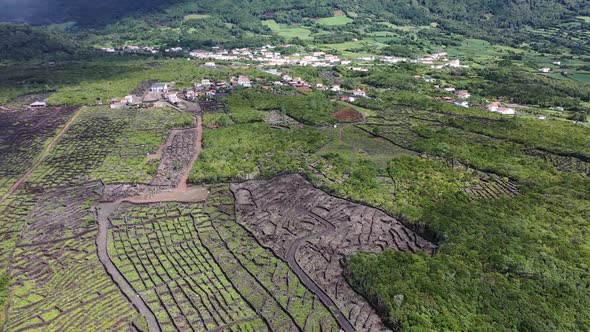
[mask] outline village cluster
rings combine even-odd
[[[358,88],[351,91],[344,91],[339,84],[327,86],[320,83],[311,83],[306,81],[300,77],[293,77],[287,74],[283,74],[276,69],[264,69],[263,72],[276,76],[276,79],[257,78],[252,80],[247,75],[240,75],[232,77],[228,81],[218,80],[213,80],[205,78],[193,84],[191,88],[177,89],[174,82],[168,83],[156,83],[152,84],[147,93],[143,96],[139,96],[134,94],[126,96],[120,99],[115,98],[110,101],[110,107],[114,109],[120,108],[139,107],[153,107],[176,106],[182,101],[192,101],[202,99],[209,99],[214,97],[227,95],[231,90],[239,87],[244,88],[249,88],[254,87],[264,90],[269,90],[274,87],[292,87],[302,92],[321,91],[330,91],[335,93],[341,101],[353,102],[360,98],[368,98],[365,90]]]
[[[279,66],[288,65],[299,66],[328,67],[338,65],[349,65],[353,63],[353,59],[345,59],[339,56],[320,51],[316,51],[309,54],[304,54],[296,53],[289,55],[284,55],[273,46],[267,45],[257,48],[247,48],[225,49],[221,47],[214,47],[210,50],[186,50],[181,47],[177,47],[165,49],[164,52],[173,55],[188,55],[193,58],[200,59],[223,61],[248,61],[262,63],[268,66]],[[402,62],[419,63],[429,65],[434,69],[466,67],[457,59],[452,60],[448,58],[447,52],[438,52],[433,54],[413,59],[409,58],[390,56],[367,56],[354,59],[357,62],[370,62],[379,61],[385,63],[398,63]],[[103,51],[109,53],[148,53],[155,54],[161,51],[153,47],[133,46],[125,46],[117,48],[102,48]],[[293,45],[287,44],[280,47],[289,47]],[[359,66],[358,70],[362,70]]]
[[[285,66],[330,67],[343,64],[348,69],[353,71],[368,72],[369,68],[353,64],[353,60],[345,59],[325,52],[319,51],[306,55],[297,53],[290,55],[284,55],[273,46],[268,45],[257,48],[238,48],[229,50],[219,47],[214,47],[209,51],[199,50],[191,51],[178,47],[162,50],[166,53],[177,55],[181,54],[206,61],[202,66],[212,68],[220,66],[215,61],[230,63],[234,61],[246,61],[258,63],[262,71],[277,76],[277,80],[269,80],[258,78],[254,81],[259,89],[269,90],[274,86],[290,86],[302,92],[309,92],[314,90],[334,92],[341,101],[354,102],[359,98],[369,98],[363,89],[357,88],[351,91],[343,91],[340,85],[336,84],[326,86],[320,83],[309,83],[299,77],[291,77],[272,67]],[[215,96],[229,93],[231,89],[238,87],[251,88],[253,84],[249,77],[244,75],[240,75],[225,81],[214,81],[205,78],[186,89],[175,89],[174,83],[157,83],[152,85],[149,92],[142,96],[129,95],[119,99],[113,99],[110,103],[110,108],[143,107],[162,107],[166,105],[176,105],[183,100],[209,99]],[[461,64],[458,59],[449,59],[447,52],[438,52],[433,54],[413,59],[389,56],[376,57],[372,56],[361,57],[354,60],[360,62],[369,62],[380,61],[384,63],[396,63],[405,62],[429,65],[431,69],[455,68],[468,67]],[[439,85],[434,78],[429,77],[415,76],[433,84],[434,88],[444,91],[445,95],[436,99],[467,108],[471,107],[469,100],[472,94],[466,90],[457,90],[454,86]],[[505,104],[496,100],[488,103],[485,107],[489,111],[505,115],[515,115],[519,105],[514,106]],[[123,52],[128,53],[157,53],[161,50],[152,47],[126,46],[118,48],[104,48],[103,51],[111,53]],[[31,108],[42,108],[48,106],[42,102],[31,103]],[[539,72],[551,72],[550,67],[539,68]],[[557,61],[553,64],[559,66],[561,62]],[[282,45],[287,47],[292,45]]]

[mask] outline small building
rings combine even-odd
[[[561,66],[561,61],[553,61],[552,63],[554,64],[552,65]]]
[[[332,86],[330,90],[334,92],[340,92],[341,90],[341,89],[340,85],[336,85]]]
[[[188,89],[184,91],[184,92],[186,99],[192,100],[196,98],[197,96],[196,92],[192,89]]]
[[[130,105],[138,105],[142,103],[143,102],[143,98],[139,96],[135,95],[127,95],[129,96],[125,96],[121,101],[122,102],[124,102]]]
[[[513,108],[505,107],[499,107],[496,112],[505,115],[513,115],[515,114],[515,110]]]
[[[470,97],[472,95],[466,90],[461,90],[457,92],[456,91],[456,96],[461,99],[466,99]]]
[[[451,93],[455,91],[456,90],[455,87],[446,87],[445,86],[444,91]]]
[[[156,83],[152,85],[150,90],[153,92],[165,93],[169,91],[169,85],[166,83]]]
[[[113,109],[118,109],[127,108],[129,107],[127,103],[125,102],[118,101],[110,104],[110,108]]]
[[[454,104],[461,107],[468,108],[469,108],[469,103],[466,101],[454,101]]]
[[[214,62],[205,62],[204,66],[207,67],[214,68],[216,67],[216,63]]]
[[[33,109],[45,108],[47,107],[47,103],[43,101],[37,101],[30,104],[30,108]]]
[[[167,92],[164,96],[166,100],[173,104],[176,104],[181,101],[180,100],[177,93],[175,92]]]
[[[539,68],[538,71],[544,73],[549,73],[551,70],[551,68],[547,67],[541,67],[543,68]]]
[[[237,84],[244,87],[251,87],[251,83],[250,79],[247,76],[241,75],[238,77]]]
[[[501,102],[494,102],[487,105],[487,109],[492,112],[499,113],[505,115],[514,115],[516,111],[512,108],[501,106]]]
[[[449,67],[455,67],[453,68],[461,67],[460,62],[460,60],[456,59],[457,60],[452,60],[448,62]]]
[[[354,97],[355,96],[362,97],[366,97],[366,92],[363,90],[359,89],[355,89],[353,92]]]

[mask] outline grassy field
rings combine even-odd
[[[188,14],[190,15],[185,15],[184,18],[185,22],[187,20],[196,20],[208,18],[211,16],[207,14]]]
[[[307,40],[311,39],[311,32],[309,29],[302,27],[293,27],[282,24],[278,24],[273,20],[267,20],[262,22],[265,25],[271,29],[276,34],[287,39],[291,39],[296,37],[303,40]]]
[[[332,16],[334,17],[322,18],[315,21],[322,25],[331,26],[335,26],[344,25],[353,22],[354,20],[346,16]]]
[[[336,44],[324,44],[318,46],[323,50],[335,50],[341,52],[342,55],[349,58],[353,58],[367,56],[375,55],[377,54],[376,50],[386,46],[385,44],[369,39],[363,39],[365,40],[352,41]]]
[[[581,81],[590,82],[590,73],[586,72],[580,72],[573,74],[572,78],[576,80]]]
[[[452,47],[447,50],[450,57],[456,58],[473,57],[471,58],[489,59],[499,57],[507,54],[508,51],[523,54],[526,51],[501,45],[493,45],[487,41],[478,39],[467,39],[458,47]]]
[[[242,124],[205,131],[204,136],[204,143],[207,148],[202,152],[191,173],[189,180],[194,183],[246,179],[256,176],[265,176],[295,170],[301,167],[302,158],[313,152],[323,144],[325,137],[319,132],[306,129],[285,130],[273,129],[268,125],[263,123],[254,123],[252,124]]]

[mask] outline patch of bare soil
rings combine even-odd
[[[348,107],[343,108],[345,109],[341,109],[332,114],[332,117],[336,118],[339,122],[360,122],[364,120],[364,118],[362,114],[355,109]]]
[[[231,185],[231,189],[235,196],[238,221],[248,229],[264,245],[270,248],[280,257],[286,260],[296,273],[298,266],[303,274],[298,273],[303,282],[307,277],[324,292],[357,331],[380,331],[386,329],[378,315],[365,299],[353,291],[344,278],[341,262],[345,256],[357,252],[379,252],[388,249],[410,252],[422,251],[433,255],[436,246],[380,210],[334,197],[316,188],[300,175],[285,175],[269,180],[255,180]],[[313,285],[305,284],[313,290]]]
[[[208,188],[203,187],[189,187],[186,189],[181,191],[176,189],[162,190],[156,192],[152,194],[148,194],[142,193],[142,195],[129,197],[124,197],[115,201],[118,202],[127,202],[140,204],[147,203],[170,202],[202,202],[206,200],[209,194]]]

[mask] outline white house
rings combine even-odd
[[[143,98],[139,96],[135,95],[127,95],[129,96],[125,96],[121,101],[122,102],[133,105],[137,105],[142,103],[143,102]]]
[[[169,85],[166,83],[156,83],[151,86],[151,91],[154,92],[165,93],[169,91]]]
[[[458,60],[452,60],[448,62],[449,67],[458,67],[462,66],[460,64],[460,60],[456,59]]]
[[[354,97],[355,96],[362,97],[366,97],[366,92],[363,90],[359,89],[355,89],[353,92]]]
[[[466,90],[461,90],[456,93],[456,96],[461,99],[466,99],[470,97],[472,95]]]
[[[47,107],[47,103],[43,101],[37,101],[30,104],[30,108],[34,109],[39,108],[43,108]]]
[[[237,84],[244,87],[251,87],[251,83],[250,79],[247,76],[241,75],[238,77]]]
[[[454,104],[458,106],[464,107],[465,108],[469,108],[469,103],[466,101],[455,101]]]
[[[551,71],[551,68],[547,67],[543,67],[538,69],[539,72],[548,73]]]
[[[336,85],[332,86],[330,90],[334,92],[338,92],[342,90],[341,89],[340,85]]]
[[[176,104],[181,101],[180,100],[177,93],[175,92],[169,92],[165,94],[165,97],[170,103],[175,104]]]
[[[513,115],[515,114],[515,110],[513,108],[505,107],[501,106],[500,102],[493,102],[488,105],[487,108],[489,111],[498,113],[506,115]]]

